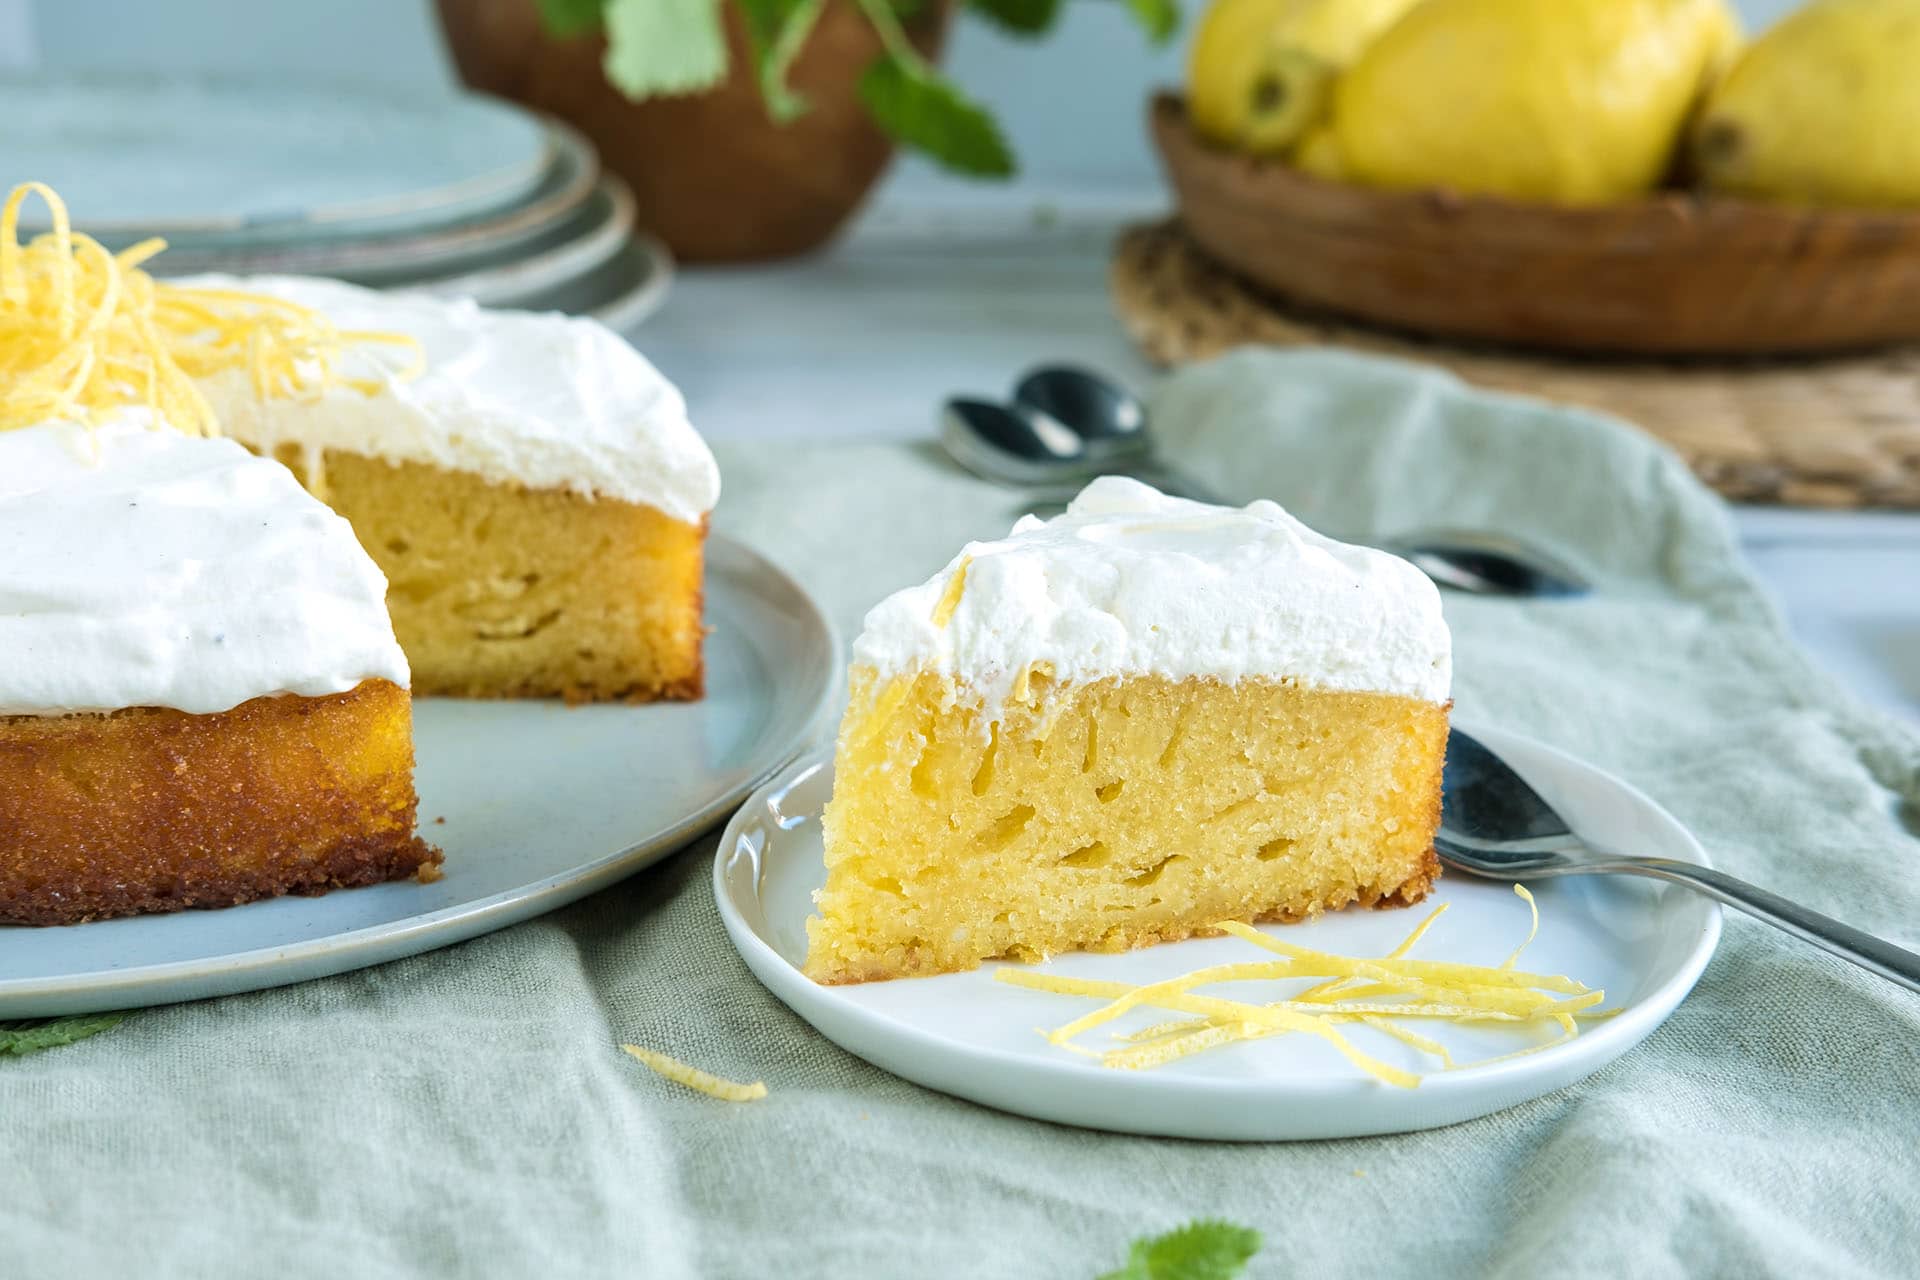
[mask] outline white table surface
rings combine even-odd
[[[953,392],[1001,393],[1024,367],[1042,361],[1079,361],[1142,387],[1155,375],[1127,341],[1108,303],[1105,280],[1108,247],[1121,224],[1158,212],[1163,198],[1156,192],[1073,192],[1048,195],[983,188],[978,194],[942,192],[938,204],[916,195],[881,201],[832,251],[788,264],[683,270],[665,309],[634,335],[637,343],[687,394],[697,425],[712,438],[930,437],[938,401]],[[1747,507],[1735,513],[1749,556],[1815,657],[1861,698],[1920,724],[1920,514],[1819,512]]]

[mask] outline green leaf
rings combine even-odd
[[[791,67],[824,8],[825,0],[734,0],[744,17],[756,79],[770,117],[777,123],[787,123],[805,112],[810,104],[787,83]]]
[[[1022,35],[1037,35],[1049,29],[1056,19],[1061,9],[1061,0],[967,0],[972,8],[1009,30]]]
[[[119,1024],[127,1016],[123,1011],[56,1018],[27,1020],[0,1021],[0,1057],[21,1056],[74,1043],[106,1031]]]
[[[750,40],[753,44],[770,46],[776,41],[781,30],[796,11],[806,5],[807,0],[731,0],[740,12]]]
[[[587,34],[599,29],[602,23],[604,0],[535,0],[542,27],[551,38],[564,39]]]
[[[910,67],[893,55],[882,55],[864,72],[858,87],[860,98],[882,129],[899,142],[923,151],[947,168],[973,176],[1005,177],[1016,171],[1013,155],[996,123],[989,114],[931,68],[922,70]]]
[[[632,99],[690,93],[714,87],[727,73],[727,50],[718,0],[609,0],[605,12],[608,47],[603,67],[611,84]]]
[[[1159,1236],[1134,1241],[1125,1267],[1102,1275],[1098,1280],[1232,1280],[1241,1275],[1249,1260],[1261,1249],[1261,1237],[1257,1231],[1218,1219],[1198,1220]]]
[[[1181,16],[1178,0],[1124,0],[1127,8],[1152,41],[1156,43],[1165,43],[1178,31]]]

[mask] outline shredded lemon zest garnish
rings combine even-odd
[[[1403,978],[1427,978],[1441,984],[1452,978],[1477,985],[1522,989],[1536,988],[1568,994],[1584,994],[1589,988],[1565,976],[1519,972],[1509,967],[1518,954],[1498,968],[1434,961],[1399,959],[1369,960],[1318,952],[1270,937],[1241,922],[1227,921],[1214,926],[1267,950],[1294,959],[1301,975],[1338,975],[1390,981]]]
[[[622,1044],[621,1049],[664,1078],[710,1097],[729,1102],[746,1102],[765,1098],[769,1092],[764,1082],[740,1083],[718,1077],[658,1051],[631,1044]]]
[[[931,616],[931,621],[935,627],[944,629],[950,622],[959,605],[964,592],[967,573],[972,559],[971,555],[963,555]]]
[[[1444,1071],[1503,1062],[1562,1045],[1579,1034],[1579,1022],[1612,1016],[1617,1010],[1594,1010],[1606,994],[1564,976],[1521,972],[1515,966],[1539,932],[1539,909],[1532,895],[1516,884],[1533,917],[1525,941],[1498,967],[1407,958],[1446,908],[1437,906],[1395,949],[1378,959],[1340,956],[1273,939],[1244,924],[1224,921],[1216,927],[1283,958],[1215,965],[1179,977],[1144,985],[1037,973],[1006,967],[996,970],[995,980],[1025,988],[1106,1001],[1101,1007],[1042,1035],[1051,1043],[1120,1070],[1151,1069],[1216,1047],[1298,1031],[1318,1036],[1375,1078],[1400,1087],[1416,1087],[1423,1076],[1383,1063],[1352,1044],[1335,1026],[1358,1023],[1437,1060]],[[1407,1019],[1473,1024],[1550,1024],[1560,1029],[1558,1037],[1512,1052],[1460,1065],[1445,1045],[1402,1024]],[[1194,1016],[1161,1022],[1131,1033],[1115,1033],[1119,1046],[1098,1053],[1075,1042],[1079,1036],[1142,1007],[1156,1007]],[[1258,1004],[1195,992],[1194,988],[1238,982],[1315,978],[1329,978],[1284,999]]]
[[[413,359],[392,377],[415,377],[425,365],[419,341],[402,334],[337,329],[324,315],[283,299],[230,289],[189,289],[157,282],[140,267],[166,248],[164,239],[147,239],[116,254],[72,227],[67,208],[56,192],[41,182],[15,186],[0,211],[0,431],[56,421],[92,423],[114,408],[146,407],[155,419],[189,435],[217,436],[220,426],[197,381],[228,370],[245,370],[258,397],[314,398],[336,384],[374,395],[386,379],[348,378],[339,371],[342,355],[362,343],[410,349]],[[52,228],[23,245],[17,235],[23,202],[36,194],[48,206]]]

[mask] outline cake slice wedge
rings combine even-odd
[[[417,837],[408,669],[383,608],[384,582],[345,522],[303,491],[286,469],[227,440],[184,436],[139,410],[122,410],[93,427],[60,422],[0,432],[0,924],[55,925],[137,913],[224,906],[287,893],[311,893],[436,872],[441,855]]]
[[[1098,479],[1055,521],[1022,520],[1005,540],[970,545],[940,574],[877,605],[857,642],[824,827],[827,878],[808,928],[807,974],[824,983],[852,982],[969,969],[990,958],[1034,959],[1068,949],[1112,950],[1188,937],[1224,920],[1296,920],[1349,905],[1396,906],[1421,900],[1440,871],[1431,843],[1439,818],[1451,672],[1451,641],[1433,584],[1395,556],[1322,538],[1268,501],[1237,510],[1172,499],[1130,479]]]

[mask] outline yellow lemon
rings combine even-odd
[[[1607,202],[1650,190],[1666,175],[1705,78],[1739,28],[1722,0],[1425,0],[1375,41],[1336,83],[1331,115],[1333,140],[1343,169],[1353,181],[1398,188],[1431,186],[1570,204]]]
[[[1693,137],[1694,166],[1709,188],[1792,202],[1868,207],[1920,206],[1920,0],[1818,0],[1781,21],[1749,46],[1710,96]]]
[[[1322,117],[1336,74],[1417,0],[1216,0],[1196,31],[1189,58],[1189,114],[1199,132],[1222,145],[1259,154],[1283,154]]]

